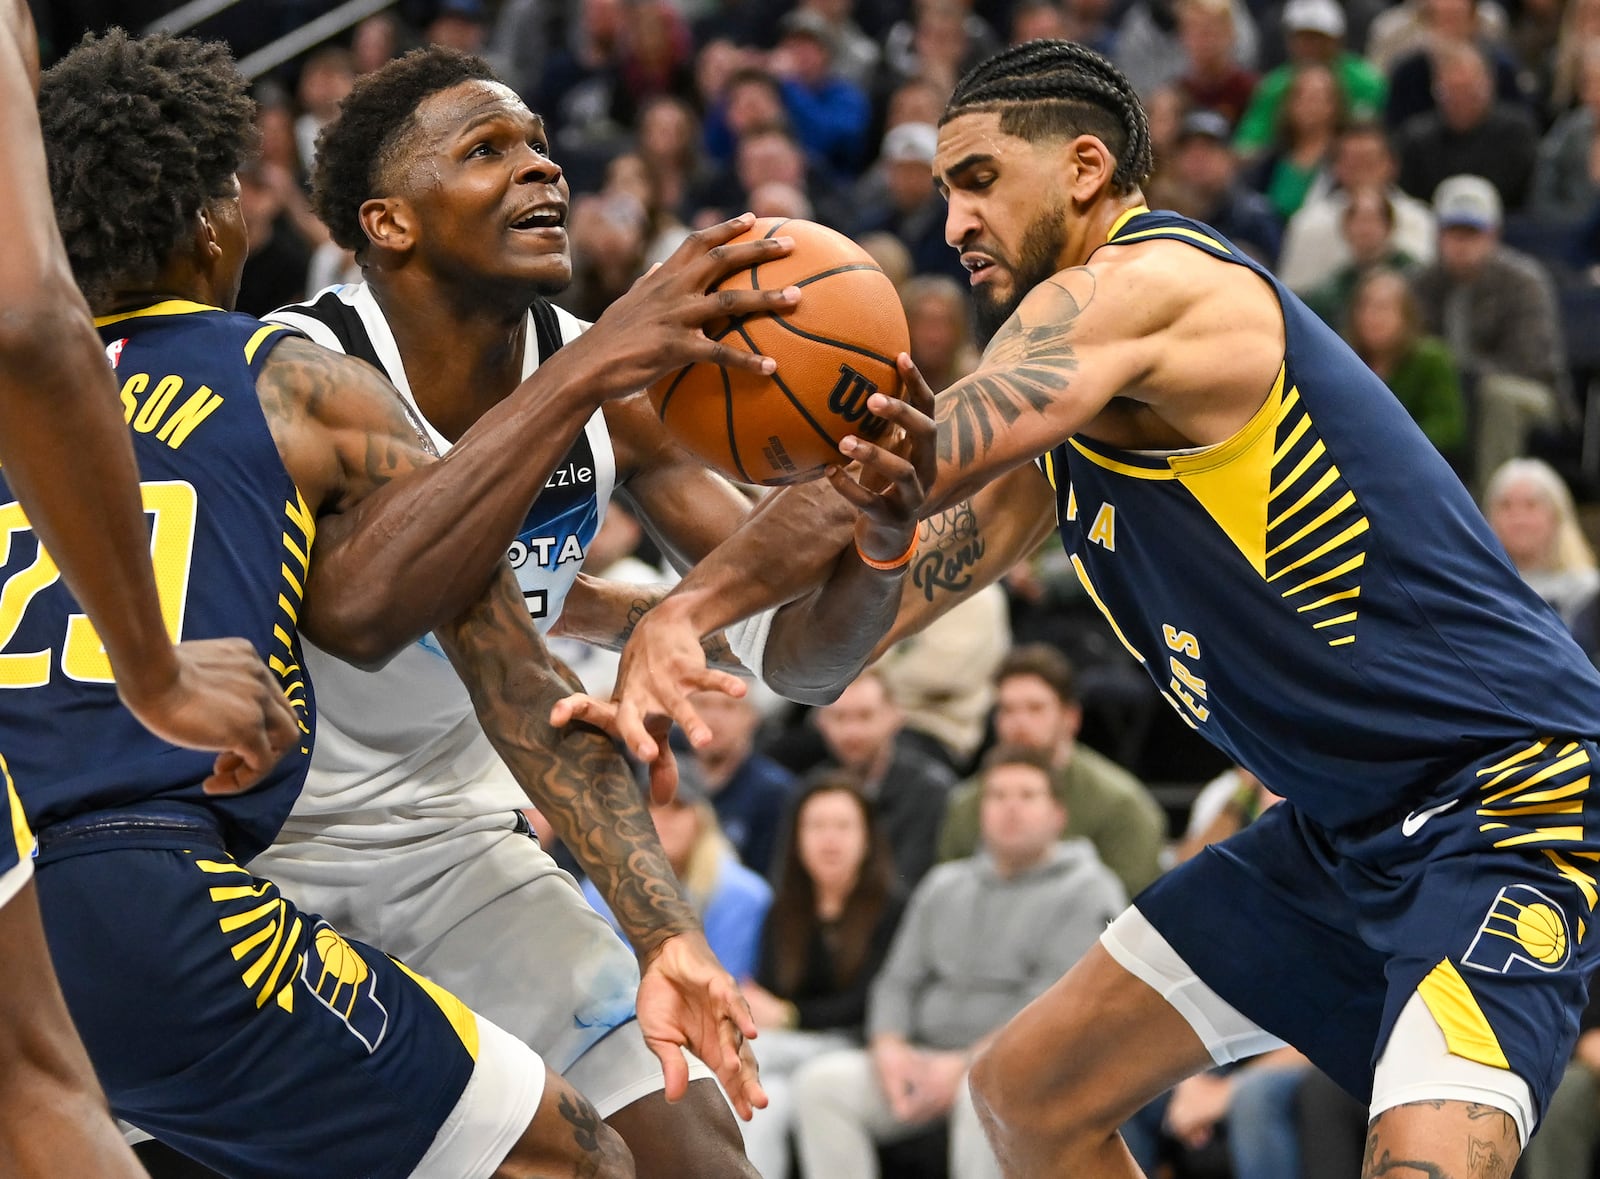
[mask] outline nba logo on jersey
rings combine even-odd
[[[1540,972],[1553,973],[1564,967],[1572,955],[1567,918],[1561,906],[1538,889],[1518,884],[1502,888],[1463,959],[1464,965],[1489,973],[1506,974],[1519,962]]]
[[[124,337],[116,340],[106,345],[106,354],[111,366],[114,370],[118,368],[123,351],[128,342],[128,338]]]

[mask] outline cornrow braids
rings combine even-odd
[[[1027,139],[1089,133],[1101,138],[1117,161],[1111,183],[1118,192],[1128,192],[1147,181],[1154,165],[1146,114],[1126,77],[1105,57],[1081,44],[1060,40],[1035,40],[1008,48],[978,64],[958,82],[941,119],[941,125],[963,114],[997,110],[1001,116],[1001,130]]]
[[[54,208],[76,281],[92,305],[100,305],[121,282],[142,283],[152,280],[186,241],[204,204],[229,193],[232,177],[255,147],[254,104],[225,44],[157,34],[134,38],[118,27],[100,36],[90,35],[43,75],[38,105]]]

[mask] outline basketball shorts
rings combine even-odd
[[[298,903],[331,919],[341,930],[383,946],[466,1001],[474,1009],[527,1044],[607,1116],[664,1086],[661,1064],[646,1045],[633,1013],[640,978],[636,958],[606,921],[587,904],[573,879],[542,849],[515,812],[489,810],[441,829],[392,809],[379,822],[332,824],[318,835],[290,831],[251,864]],[[711,1078],[712,1072],[691,1056],[691,1079]],[[462,791],[482,790],[469,782]],[[486,808],[495,802],[483,791]]]
[[[0,907],[8,902],[32,879],[35,842],[5,760],[0,756],[0,776],[3,776],[7,808],[10,822],[5,834],[0,836]]]
[[[543,1092],[544,1065],[526,1046],[478,1017],[448,992],[286,900],[275,885],[244,870],[222,850],[215,826],[200,807],[152,806],[80,817],[47,829],[41,840],[37,885],[46,933],[68,1006],[116,1115],[213,1169],[239,1179],[391,1179],[490,1176],[532,1120]]]
[[[1505,748],[1481,759],[1393,813],[1338,831],[1319,826],[1287,802],[1276,805],[1248,828],[1167,874],[1135,899],[1135,907],[1207,987],[1258,1027],[1299,1049],[1350,1093],[1365,1101],[1371,1097],[1374,1067],[1403,1008],[1417,994],[1444,1034],[1449,1055],[1513,1072],[1529,1085],[1537,1110],[1543,1111],[1570,1057],[1587,994],[1587,979],[1600,962],[1594,912],[1600,871],[1600,801],[1591,782],[1600,752],[1592,742],[1559,739]]]

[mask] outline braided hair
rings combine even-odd
[[[1111,185],[1119,193],[1127,193],[1147,180],[1154,164],[1146,114],[1126,77],[1106,57],[1078,43],[1061,40],[1034,40],[1004,50],[971,69],[957,84],[941,119],[941,125],[964,114],[997,111],[1003,133],[1029,139],[1093,134],[1102,140],[1116,159]]]

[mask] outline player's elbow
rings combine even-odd
[[[403,649],[422,635],[404,633],[387,623],[381,614],[364,610],[358,613],[320,607],[312,611],[303,612],[299,628],[302,635],[323,651],[364,671],[373,672],[381,670]]]
[[[859,672],[859,666],[841,674],[837,669],[787,669],[781,666],[764,666],[762,678],[767,687],[790,701],[811,707],[822,707],[834,703]]]
[[[76,289],[52,281],[36,285],[28,302],[0,300],[0,373],[23,384],[44,388],[63,357],[76,355],[76,349],[92,349],[98,352],[100,345],[82,300]]]

